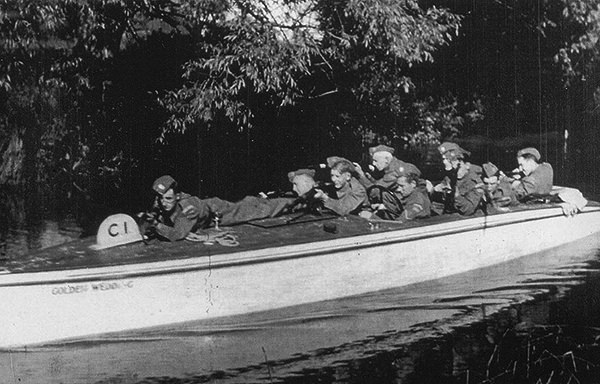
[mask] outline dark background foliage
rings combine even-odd
[[[597,61],[599,28],[598,2],[557,0],[476,2],[470,1],[299,1],[288,0],[227,2],[206,0],[167,1],[69,0],[30,2],[0,1],[0,156],[0,185],[42,196],[39,205],[46,209],[92,217],[116,211],[137,211],[148,204],[152,179],[167,172],[176,177],[187,191],[204,196],[216,195],[233,200],[265,190],[289,189],[285,176],[289,170],[318,164],[331,154],[367,162],[366,148],[381,143],[394,146],[402,159],[414,161],[434,180],[437,166],[432,148],[443,139],[457,140],[473,152],[473,162],[493,161],[503,168],[513,167],[515,149],[534,144],[555,167],[558,182],[580,186],[594,192],[598,164],[594,154],[599,142],[596,126],[599,99]],[[294,18],[283,19],[277,9],[287,9]]]

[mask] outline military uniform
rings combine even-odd
[[[461,178],[457,178],[454,194],[454,207],[459,214],[466,215],[473,215],[482,203],[482,200],[484,195],[483,182],[481,177],[482,173],[482,167],[468,163],[464,163],[462,166],[468,167],[467,173]]]
[[[233,225],[264,218],[273,217],[281,213],[297,199],[291,198],[276,198],[268,199],[252,196],[247,196],[237,202],[232,202],[220,199],[215,197],[203,200],[212,212],[218,212],[222,214],[220,221],[221,225]]]
[[[396,220],[403,222],[409,221],[414,219],[430,217],[431,212],[431,205],[430,200],[426,192],[416,187],[409,196],[399,198],[403,207],[403,211]]]
[[[512,187],[511,182],[506,178],[502,177],[495,183],[486,185],[487,189],[488,199],[490,203],[494,206],[498,207],[507,206],[516,203],[516,197]]]
[[[156,233],[162,238],[172,241],[183,239],[191,232],[199,228],[207,226],[210,222],[210,210],[207,204],[200,199],[194,196],[188,194],[180,193],[174,209],[170,212],[161,212],[157,218],[158,222],[156,225]]]
[[[516,197],[520,200],[530,195],[546,195],[551,192],[553,184],[553,171],[552,166],[548,163],[541,163],[535,170],[528,175],[517,181],[513,187]]]
[[[357,213],[363,206],[368,204],[367,194],[365,189],[361,183],[356,178],[352,177],[350,181],[342,188],[336,191],[337,199],[330,198],[324,201],[324,207],[329,209],[342,216],[353,213]]]
[[[161,207],[158,197],[155,203],[154,210],[160,212],[157,218],[156,233],[159,237],[172,241],[184,239],[190,232],[209,227],[215,213],[220,213],[220,224],[225,225],[232,225],[268,217],[272,217],[284,211],[296,199],[288,198],[264,199],[259,197],[249,196],[237,202],[231,202],[217,198],[202,199],[183,193],[178,193],[175,197],[177,201],[173,209],[166,213]],[[162,195],[176,186],[176,181],[170,176],[166,175],[157,179],[154,183],[153,188],[157,194]]]

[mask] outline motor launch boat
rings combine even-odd
[[[472,217],[444,215],[406,223],[387,221],[372,222],[355,216],[340,217],[325,213],[318,215],[295,213],[256,221],[222,229],[235,236],[237,246],[227,246],[217,243],[144,241],[134,220],[122,214],[109,216],[100,227],[97,238],[82,239],[32,253],[19,259],[9,259],[0,263],[0,302],[4,304],[0,321],[0,348],[8,349],[90,337],[110,333],[143,329],[232,316],[354,295],[417,283],[492,265],[583,239],[600,231],[600,204],[591,202],[574,217],[566,217],[558,204],[538,204],[515,206],[505,211]]]

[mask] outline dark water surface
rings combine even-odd
[[[337,300],[311,304],[183,327],[150,332],[131,332],[109,337],[18,351],[0,353],[0,383],[244,383],[363,382],[382,383],[391,382],[420,383],[535,382],[540,377],[545,384],[552,371],[551,382],[567,382],[567,368],[536,372],[546,363],[567,360],[563,355],[571,350],[578,380],[583,380],[586,363],[575,355],[573,345],[595,343],[600,334],[600,292],[600,235],[550,251],[525,257],[502,264],[434,281]],[[40,220],[35,227],[15,228],[4,232],[3,257],[14,257],[31,249],[59,244],[79,236],[77,225],[68,218],[62,221]],[[564,344],[566,351],[551,352],[549,347],[539,346],[538,340],[553,340],[552,346]],[[547,349],[537,365],[530,363]]]

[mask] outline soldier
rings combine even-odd
[[[289,211],[293,212],[300,211],[304,211],[307,213],[319,213],[323,207],[323,200],[315,198],[317,191],[317,183],[314,178],[316,173],[316,171],[312,169],[300,169],[288,173],[288,179],[292,184],[293,190],[298,197],[293,206],[290,206]]]
[[[519,166],[519,170],[523,173],[524,177],[508,178],[511,182],[512,188],[518,200],[522,200],[533,195],[547,195],[551,192],[553,184],[553,171],[552,167],[548,162],[540,163],[540,154],[538,150],[531,147],[518,150],[517,159]]]
[[[151,216],[149,221],[157,236],[162,239],[172,241],[181,240],[191,235],[191,240],[199,241],[195,235],[197,230],[208,228],[211,224],[211,220],[215,217],[220,217],[221,225],[232,225],[263,218],[272,217],[284,211],[294,200],[289,198],[264,199],[258,197],[248,196],[238,202],[231,202],[216,198],[201,199],[179,191],[177,183],[172,176],[164,175],[155,180],[152,187],[156,194],[153,210],[156,214]],[[205,239],[209,240],[208,233]]]
[[[290,182],[293,186],[293,191],[300,197],[305,196],[309,192],[315,187],[316,183],[314,179],[316,171],[312,169],[300,169],[288,173],[288,178]]]
[[[400,196],[400,200],[403,208],[402,212],[396,221],[406,222],[414,219],[430,217],[431,212],[431,205],[429,197],[427,193],[423,188],[419,187],[419,183],[420,179],[418,174],[413,173],[408,173],[398,178],[396,190]]]
[[[420,177],[415,173],[409,172],[400,174],[393,191],[396,202],[392,203],[389,202],[372,206],[375,210],[373,213],[369,212],[361,212],[361,217],[367,218],[372,220],[376,218],[404,222],[419,218],[425,218],[430,216],[431,212],[431,205],[429,196],[425,189],[420,186]]]
[[[509,206],[515,202],[515,197],[510,183],[493,163],[487,162],[482,165],[483,171],[484,171],[483,178],[486,196],[489,204],[496,208]]]
[[[458,212],[463,215],[471,215],[484,205],[484,193],[481,167],[464,161],[465,156],[469,156],[471,153],[465,150],[455,143],[446,142],[437,147],[442,156],[444,165],[448,175],[443,182],[435,186],[434,191],[439,193],[443,193],[445,197],[445,202],[444,213]]]
[[[198,198],[179,191],[177,183],[174,178],[169,175],[165,175],[156,179],[153,184],[152,188],[156,194],[155,200],[152,209],[153,215],[149,216],[150,227],[159,238],[173,241],[183,239],[191,232],[209,225],[210,217],[210,211],[207,205]]]
[[[399,174],[398,172],[409,172],[417,174],[419,178],[421,175],[421,171],[414,165],[400,160],[394,156],[394,148],[384,145],[380,145],[378,146],[369,148],[369,152],[372,158],[373,166],[378,170],[383,172],[383,176],[378,179],[374,179],[369,173],[365,173],[359,165],[355,163],[354,164],[358,178],[365,188],[368,188],[374,185],[378,185],[387,188],[393,187],[397,181]]]
[[[315,198],[322,200],[324,207],[329,209],[342,216],[354,213],[358,213],[364,205],[368,204],[367,194],[365,189],[355,176],[355,168],[349,160],[337,157],[328,158],[328,163],[331,163],[331,179],[334,185],[337,199],[333,199],[321,189],[316,189]]]
[[[369,173],[365,173],[357,163],[354,163],[358,176],[359,180],[368,191],[368,197],[371,207],[378,208],[382,208],[378,214],[382,216],[381,218],[392,220],[396,219],[399,212],[402,208],[399,204],[398,200],[394,195],[394,191],[397,185],[398,178],[403,174],[412,173],[420,177],[422,172],[415,165],[403,161],[393,156],[394,152],[394,148],[384,145],[369,148],[369,152],[372,158],[372,163],[376,170],[383,174],[380,178],[376,179],[372,177]],[[419,187],[423,189],[427,189],[427,182],[424,180],[419,180]]]

